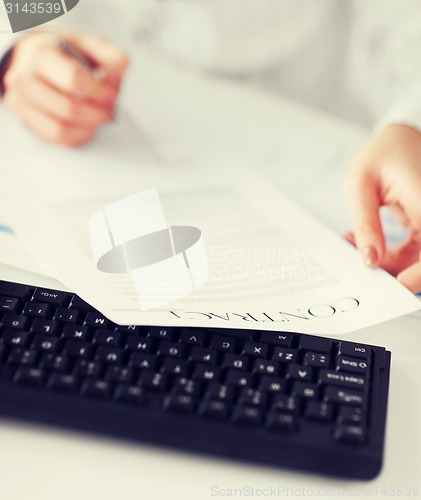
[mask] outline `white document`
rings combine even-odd
[[[124,157],[124,147],[113,135],[117,131],[109,129],[110,150],[93,146],[84,150],[68,152],[64,157],[61,150],[53,148],[39,160],[35,162],[30,139],[25,150],[12,167],[7,190],[3,190],[0,209],[41,268],[56,278],[115,322],[121,324],[227,327],[267,330],[283,330],[331,335],[363,328],[420,309],[418,300],[383,271],[365,269],[356,251],[338,236],[326,228],[259,177],[242,176],[227,170],[225,176],[189,170],[189,176],[174,170],[138,164]],[[99,271],[91,248],[89,225],[90,218],[105,206],[122,198],[152,188],[157,189],[169,224],[195,226],[202,232],[209,264],[209,281],[195,292],[158,309],[141,310],[128,274],[110,274]],[[21,211],[19,199],[25,199],[31,211]],[[14,194],[17,189],[21,195],[18,199]]]
[[[34,260],[10,228],[5,224],[0,224],[0,263],[3,264],[36,273],[40,274],[41,270]]]

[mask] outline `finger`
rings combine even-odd
[[[356,246],[354,234],[350,232],[348,232],[343,235],[343,236],[345,240],[353,246],[355,247]]]
[[[402,284],[412,292],[415,293],[419,293],[421,290],[421,262],[419,261],[414,264],[403,271],[397,276],[398,281]]]
[[[379,213],[381,202],[378,192],[377,180],[372,177],[365,175],[355,175],[347,181],[346,191],[347,199],[349,204],[354,231],[355,241],[357,247],[360,251],[366,265],[370,267],[375,267],[379,265],[383,258],[385,251],[385,240],[382,229]]]
[[[16,113],[27,127],[42,138],[48,141],[70,147],[80,146],[92,139],[95,133],[95,129],[91,128],[73,127],[65,124],[57,120],[35,108],[30,107],[23,99],[16,98],[12,93],[6,96],[7,103]]]
[[[406,187],[405,191],[402,196],[402,205],[410,224],[417,232],[421,232],[421,206],[420,202],[421,196],[421,180],[417,178],[412,179],[408,179],[406,182]]]
[[[409,267],[418,261],[421,246],[419,242],[413,240],[404,243],[392,251],[387,251],[382,263],[382,267],[393,276],[396,276]]]
[[[58,90],[78,99],[82,99],[91,101],[101,105],[107,106],[112,110],[117,94],[116,89],[106,82],[101,82],[96,79],[91,70],[84,66],[78,61],[66,55],[57,47],[49,45],[43,48],[37,61],[34,69],[37,76]]]
[[[34,78],[29,80],[23,80],[18,84],[16,89],[21,95],[25,95],[26,100],[31,106],[48,115],[62,122],[76,127],[95,128],[102,124],[106,123],[112,119],[112,111],[96,104],[85,101],[76,100],[61,93],[41,80]]]
[[[129,62],[128,56],[113,44],[101,38],[87,34],[73,33],[68,32],[64,34],[65,39],[93,63],[104,71],[107,79],[114,86],[118,88]]]

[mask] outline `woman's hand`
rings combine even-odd
[[[346,183],[346,195],[352,217],[355,245],[359,249],[366,264],[371,267],[381,266],[396,276],[400,282],[413,292],[421,292],[421,133],[410,127],[402,125],[391,125],[382,130],[379,134],[370,140],[357,156],[350,170]],[[404,227],[408,228],[408,238],[400,247],[392,251],[387,251],[379,213],[380,207],[385,205],[389,207]]]
[[[5,103],[23,122],[28,128],[46,140],[67,146],[79,146],[89,141],[94,135],[97,128],[112,119],[114,107],[120,84],[128,63],[128,57],[109,42],[90,35],[75,33],[63,33],[62,38],[88,61],[95,71],[69,55],[61,48],[56,35],[41,33],[27,36],[15,44],[11,61],[4,77],[5,93],[4,97]]]

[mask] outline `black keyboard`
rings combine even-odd
[[[379,473],[383,455],[390,363],[390,353],[385,348],[296,333],[223,329],[117,326],[74,294],[0,281],[0,416],[52,425],[61,426],[185,450],[348,478],[371,479]]]

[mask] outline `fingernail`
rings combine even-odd
[[[362,255],[364,263],[367,267],[374,267],[377,263],[378,259],[378,255],[376,250],[375,248],[371,246],[366,246],[368,247],[364,247],[362,251]]]

